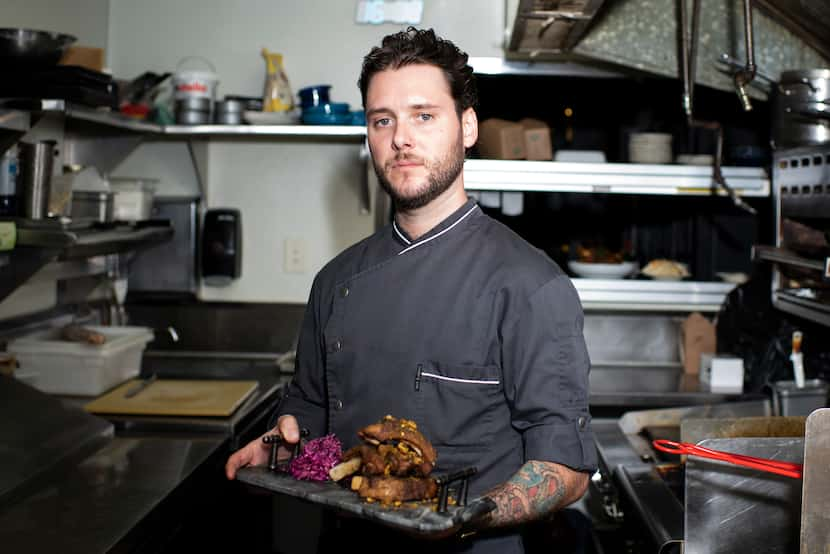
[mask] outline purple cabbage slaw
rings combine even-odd
[[[309,440],[304,446],[301,454],[292,460],[288,469],[290,475],[298,480],[317,481],[324,481],[329,480],[329,470],[341,461],[342,453],[342,444],[333,433],[325,436]]]

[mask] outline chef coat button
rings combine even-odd
[[[581,429],[585,429],[587,422],[587,418],[583,416],[580,416],[577,421],[578,427]]]
[[[348,296],[350,291],[349,288],[344,286],[341,290],[340,293],[343,298],[347,297]]]
[[[335,399],[334,402],[334,408],[337,410],[342,410],[343,406],[343,404],[342,400],[338,399]]]
[[[333,351],[337,352],[338,351],[341,349],[342,345],[340,341],[338,340],[334,342],[332,346]]]

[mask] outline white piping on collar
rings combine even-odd
[[[403,241],[408,245],[410,245],[411,241],[404,236],[400,231],[397,226],[396,221],[393,220],[393,228],[396,233],[400,238]]]
[[[432,236],[420,242],[412,244],[397,254],[401,255],[409,251],[433,240],[448,232],[460,223],[472,213],[479,205],[475,204],[463,215],[456,221],[446,228]]]

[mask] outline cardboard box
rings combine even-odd
[[[523,118],[519,122],[523,129],[526,154],[526,160],[553,160],[553,153],[550,127],[542,121],[530,118]]]
[[[83,46],[70,46],[60,61],[60,65],[80,66],[89,69],[100,72],[104,66],[104,50],[100,48],[87,47]]]
[[[490,118],[479,123],[478,150],[482,157],[488,159],[524,159],[526,155],[523,127],[518,123],[496,118]]]
[[[716,332],[715,325],[698,312],[689,315],[681,325],[681,342],[684,370],[685,374],[700,375],[701,353],[714,354],[716,350]]]

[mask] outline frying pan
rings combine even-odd
[[[68,46],[77,41],[76,37],[66,34],[46,31],[10,28],[0,28],[0,66],[24,66],[28,67],[56,65],[63,55]]]

